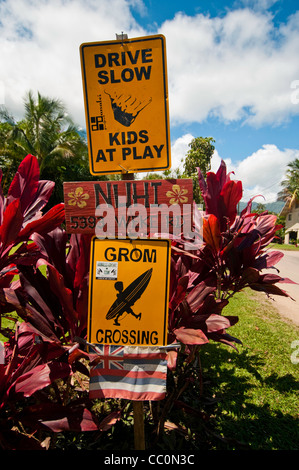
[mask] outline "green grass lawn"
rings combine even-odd
[[[239,449],[244,444],[246,448],[254,450],[299,450],[299,429],[298,425],[299,409],[299,349],[297,345],[298,355],[292,345],[293,341],[299,340],[299,328],[280,317],[272,303],[263,295],[249,290],[237,294],[222,313],[239,316],[239,323],[229,329],[229,333],[242,341],[243,345],[238,347],[238,351],[218,344],[211,344],[202,350],[201,358],[205,381],[204,392],[217,401],[209,407],[211,415],[211,423],[216,433],[223,438],[222,442],[213,440],[213,446],[217,449]]]
[[[297,246],[290,244],[286,244],[270,243],[268,248],[280,250],[293,251],[297,251],[299,250],[299,246]]]

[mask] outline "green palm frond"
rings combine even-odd
[[[294,203],[299,197],[299,159],[295,159],[294,161],[290,162],[287,166],[286,177],[281,183],[282,190],[278,194],[278,200],[282,200],[286,202],[290,209]]]

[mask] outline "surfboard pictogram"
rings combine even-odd
[[[141,316],[141,313],[135,314],[132,308],[134,304],[141,296],[143,294],[149,283],[152,275],[153,268],[151,268],[145,272],[134,280],[124,291],[123,288],[123,282],[119,281],[114,284],[116,291],[118,291],[117,298],[110,308],[105,318],[109,320],[114,319],[114,325],[120,325],[118,320],[121,315],[126,312],[131,314],[136,318],[140,320]]]

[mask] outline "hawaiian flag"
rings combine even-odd
[[[99,361],[97,367],[101,369],[123,369],[122,363],[123,359],[124,348],[122,346],[106,345],[97,345],[96,349],[99,356]]]
[[[131,400],[153,401],[164,399],[166,392],[167,364],[167,353],[162,349],[158,347],[133,347],[110,345],[96,345],[97,359],[94,361],[95,365],[91,367],[90,374],[89,396],[91,399],[102,398],[119,398]]]

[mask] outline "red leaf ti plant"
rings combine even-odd
[[[207,172],[206,181],[198,168],[199,183],[205,205],[203,220],[203,243],[201,247],[194,245],[194,250],[184,250],[184,240],[173,241],[169,311],[169,344],[177,343],[181,345],[179,349],[175,349],[169,353],[169,376],[168,397],[158,425],[158,435],[162,432],[163,424],[168,412],[192,380],[192,375],[196,369],[201,380],[200,363],[200,350],[211,341],[217,341],[235,348],[240,341],[226,331],[239,321],[238,317],[222,313],[223,308],[227,306],[232,296],[246,287],[256,290],[263,291],[267,294],[288,295],[280,286],[282,282],[293,282],[288,279],[283,279],[276,274],[263,274],[263,268],[273,268],[282,256],[280,252],[267,250],[267,246],[273,239],[280,226],[276,224],[277,216],[266,213],[256,214],[252,212],[252,199],[238,216],[237,206],[242,196],[242,183],[231,179],[231,175],[226,173],[226,164],[222,161],[217,173]],[[200,227],[195,223],[194,231],[200,232]],[[198,216],[195,221],[199,222]]]
[[[37,431],[93,430],[98,429],[97,420],[89,408],[88,390],[84,383],[89,374],[88,367],[79,360],[85,358],[88,362],[88,356],[73,339],[86,334],[89,257],[90,237],[72,235],[71,240],[60,226],[64,219],[64,204],[58,204],[45,213],[41,212],[48,201],[54,186],[53,182],[39,180],[39,168],[35,157],[28,155],[21,163],[5,198],[0,189],[0,297],[1,319],[16,320],[15,311],[19,320],[14,327],[0,329],[8,339],[5,345],[5,363],[0,365],[0,446],[6,449],[17,449],[26,448],[43,449],[42,443],[34,437]],[[81,384],[82,393],[77,392],[73,400],[71,382]],[[57,417],[53,422],[54,411]],[[25,403],[30,398],[30,405]]]

